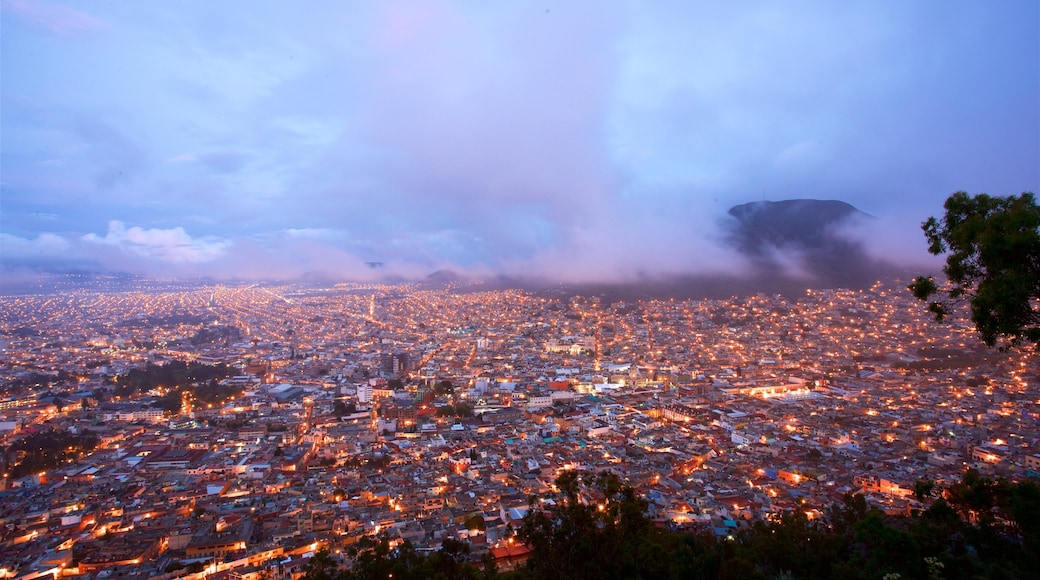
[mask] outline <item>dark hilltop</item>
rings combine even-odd
[[[564,285],[502,277],[484,281],[483,288],[523,287],[542,292],[566,295],[603,295],[611,299],[670,298],[719,298],[760,293],[773,294],[796,294],[811,288],[866,288],[878,280],[905,276],[909,273],[899,265],[877,259],[868,254],[863,234],[855,229],[876,219],[847,203],[835,200],[793,199],[793,200],[753,202],[732,207],[719,220],[721,235],[720,245],[745,257],[751,266],[747,273],[723,275],[691,274],[644,278],[622,283],[595,283]]]

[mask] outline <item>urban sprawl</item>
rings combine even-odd
[[[991,477],[1034,478],[1040,470],[1040,358],[1028,348],[1006,352],[983,348],[965,316],[938,325],[898,282],[880,283],[866,290],[809,290],[798,296],[761,295],[717,300],[637,300],[448,286],[337,284],[333,285],[140,282],[133,291],[77,289],[57,295],[0,296],[0,469],[0,578],[71,577],[201,578],[217,575],[243,579],[299,577],[312,554],[323,549],[341,558],[365,535],[410,543],[419,550],[436,550],[447,537],[469,543],[474,559],[486,554],[505,565],[523,553],[512,537],[533,498],[549,497],[561,472],[614,472],[649,502],[650,516],[662,526],[703,529],[724,537],[756,521],[796,509],[815,519],[850,491],[890,514],[921,507],[913,493],[915,482],[955,483],[970,466]],[[68,440],[59,456],[18,442]],[[202,381],[188,375],[200,368],[220,371]],[[181,384],[161,384],[171,372],[180,372]],[[45,462],[40,472],[24,473],[31,461]]]

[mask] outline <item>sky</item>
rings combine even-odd
[[[617,280],[650,275],[738,272],[748,264],[721,236],[729,207],[747,202],[804,198],[844,200],[877,219],[849,231],[878,257],[929,264],[920,224],[954,191],[1008,195],[1040,190],[1040,4],[1034,0],[669,2],[559,1],[272,2],[256,1],[73,2],[2,0],[0,22],[0,263],[5,278],[62,270],[261,279],[315,276],[362,280],[388,275],[419,278],[440,269],[476,275],[534,276],[570,281]]]

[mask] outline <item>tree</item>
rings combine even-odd
[[[349,549],[354,562],[351,568],[337,576],[337,580],[362,580],[391,578],[398,579],[427,579],[464,580],[477,578],[478,572],[476,567],[468,563],[469,545],[464,542],[450,537],[444,539],[440,550],[428,556],[419,553],[409,541],[393,546],[387,537],[372,538],[366,535]]]
[[[928,309],[940,323],[957,304],[967,301],[970,305],[971,319],[985,344],[991,347],[1000,343],[1001,349],[1017,346],[1027,340],[1040,349],[1040,210],[1032,193],[1024,193],[1018,196],[994,197],[984,194],[970,196],[964,192],[956,192],[944,203],[945,213],[941,219],[931,217],[921,225],[929,244],[929,252],[935,255],[947,254],[944,270],[948,283],[939,286],[933,276],[919,276],[908,286],[916,298],[928,302]]]
[[[331,580],[337,576],[337,565],[329,552],[325,549],[321,549],[315,553],[304,568],[304,573],[303,578],[306,580]]]
[[[466,519],[465,524],[466,529],[477,531],[481,531],[485,530],[486,525],[483,517],[479,514],[475,514]]]
[[[77,432],[49,429],[33,432],[18,440],[5,449],[0,446],[0,459],[10,453],[17,457],[17,461],[11,465],[8,474],[11,479],[17,479],[36,473],[65,465],[93,451],[98,443],[98,436],[90,431]]]
[[[353,403],[348,403],[341,399],[335,399],[333,406],[333,412],[335,416],[342,417],[356,412],[356,405]]]
[[[557,493],[549,507],[532,503],[517,536],[533,550],[526,569],[534,578],[618,578],[693,577],[688,571],[678,572],[689,553],[669,545],[667,533],[657,528],[647,514],[648,502],[637,495],[632,487],[622,484],[617,476],[609,472],[582,476],[573,471],[565,471],[556,480]]]
[[[433,575],[425,573],[425,577],[452,579],[476,578],[478,569],[468,563],[470,548],[469,544],[460,540],[450,537],[443,538],[441,549],[430,556],[427,561]]]
[[[930,496],[935,488],[935,482],[930,480],[916,480],[913,487],[913,494],[916,499],[920,501],[923,501]]]

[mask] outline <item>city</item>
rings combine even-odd
[[[907,514],[924,507],[914,485],[934,481],[938,490],[958,481],[969,466],[985,476],[1020,480],[1040,473],[1040,358],[1027,349],[1003,352],[983,347],[964,318],[937,325],[899,281],[879,282],[865,290],[808,290],[798,296],[758,295],[717,300],[637,300],[447,285],[186,283],[143,280],[124,293],[85,288],[53,295],[29,294],[0,296],[0,444],[4,449],[0,517],[0,577],[176,577],[297,578],[320,549],[341,558],[363,538],[384,538],[431,552],[452,538],[505,569],[524,554],[513,538],[534,497],[546,497],[562,473],[615,473],[649,502],[649,514],[660,526],[704,531],[724,539],[757,522],[796,511],[816,520],[847,493],[862,494],[870,505],[890,514]],[[63,445],[61,456],[17,442],[49,438]]]
[[[1040,2],[825,2],[442,1],[358,2],[79,2],[71,0],[0,0],[0,569],[0,580],[519,580],[547,579],[862,580],[1034,578],[1040,568],[1040,93]]]

